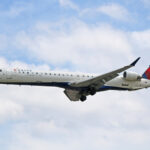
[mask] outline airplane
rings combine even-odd
[[[64,88],[64,92],[68,98],[72,101],[80,101],[84,102],[87,98],[87,96],[91,95],[95,95],[98,92],[110,90],[114,90],[131,91],[137,90],[150,87],[150,67],[148,68],[142,76],[137,73],[131,72],[127,72],[126,70],[135,66],[138,61],[139,61],[140,57],[139,57],[129,65],[123,67],[113,71],[100,75],[80,74],[66,73],[46,72],[38,72],[30,70],[16,69],[9,70],[5,69],[0,69],[0,84],[24,85],[39,86],[51,86],[55,87]],[[123,71],[123,76],[118,73],[122,73]]]

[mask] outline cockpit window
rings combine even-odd
[[[2,69],[0,69],[0,72],[2,72]]]

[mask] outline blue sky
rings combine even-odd
[[[73,17],[78,18],[87,22],[88,23],[92,24],[96,24],[98,22],[102,21],[111,23],[114,27],[121,28],[131,31],[132,30],[140,30],[147,29],[149,26],[149,18],[150,12],[148,7],[149,3],[148,2],[131,0],[132,1],[113,1],[115,0],[109,1],[111,0],[105,1],[94,1],[94,2],[90,0],[84,1],[72,1],[79,9],[81,11],[88,8],[93,9],[93,10],[97,8],[102,5],[113,4],[113,3],[118,4],[128,10],[131,16],[132,16],[132,20],[129,21],[131,22],[121,22],[117,20],[115,20],[104,14],[97,13],[92,16],[89,15],[87,16],[80,17],[77,11],[77,10],[71,8],[63,7],[60,6],[58,1],[56,0],[49,1],[45,0],[41,2],[40,0],[36,1],[7,1],[7,0],[3,2],[1,2],[1,7],[0,5],[1,11],[1,23],[2,27],[6,27],[0,32],[11,32],[18,31],[24,29],[26,29],[34,25],[36,22],[41,21],[48,21],[52,22],[57,21],[64,18],[71,18]],[[12,11],[15,10],[16,12]],[[26,23],[23,22],[25,21]]]
[[[88,0],[84,1],[76,0],[12,0],[0,1],[0,66],[3,68],[26,68],[40,70],[48,70],[80,72],[99,73],[97,74],[105,73],[128,63],[140,56],[142,57],[135,68],[131,69],[142,74],[150,64],[149,60],[150,52],[150,0],[115,0],[94,0],[96,1]],[[45,87],[23,87],[0,85],[0,147],[4,150],[45,150],[52,149],[56,150],[60,149],[83,150],[97,150],[101,149],[106,150],[126,149],[131,150],[135,149],[138,150],[149,150],[150,144],[150,121],[149,117],[150,113],[149,90],[144,90],[133,92],[116,92],[112,91],[100,93],[93,97],[89,97],[85,103],[73,103],[68,100],[61,89]]]

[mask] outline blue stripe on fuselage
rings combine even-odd
[[[105,86],[105,85],[101,87],[100,87],[99,91],[103,91],[112,90],[124,90],[122,91],[126,90],[130,90],[127,88],[123,88],[110,86]]]
[[[0,82],[0,84],[5,84],[20,85],[24,85],[39,86],[50,86],[64,88],[68,89],[79,90],[79,91],[82,90],[86,90],[87,88],[88,87],[83,87],[77,88],[79,87],[74,87],[70,86],[68,82],[11,82],[3,83],[5,82]],[[101,87],[100,87],[98,91],[102,91],[113,90],[128,90],[130,89],[117,87],[109,86],[105,86],[105,85]]]

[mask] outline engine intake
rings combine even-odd
[[[133,72],[126,72],[126,70],[123,74],[123,78],[127,80],[128,81],[137,81],[141,80],[142,77],[138,74]]]

